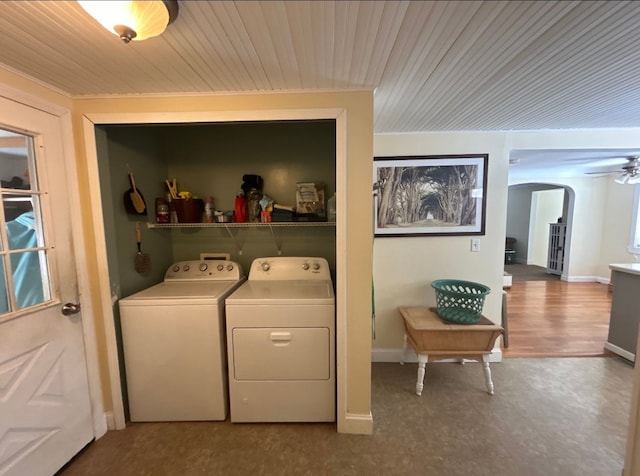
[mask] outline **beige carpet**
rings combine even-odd
[[[511,359],[491,365],[497,394],[490,396],[486,393],[480,363],[428,363],[425,389],[421,398],[414,394],[417,364],[376,363],[372,365],[372,406],[375,429],[371,436],[337,434],[333,424],[235,424],[224,422],[131,424],[124,430],[111,432],[90,446],[59,474],[66,476],[163,475],[179,476],[202,475],[321,475],[518,476],[619,476],[622,470],[629,413],[633,368],[619,358],[566,358],[562,359]]]

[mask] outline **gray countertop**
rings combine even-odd
[[[609,266],[611,270],[623,272],[627,273],[632,274],[640,275],[640,263],[623,263],[621,264],[610,264]]]

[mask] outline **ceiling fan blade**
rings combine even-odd
[[[591,162],[605,160],[619,160],[621,164],[627,162],[631,156],[627,155],[608,155],[610,156],[602,155],[604,156],[584,157],[577,157],[562,159],[568,162],[574,161],[578,161]]]
[[[607,175],[616,174],[620,174],[622,173],[618,170],[614,171],[609,171],[591,172],[585,172],[585,174],[590,175],[588,174],[595,175]]]

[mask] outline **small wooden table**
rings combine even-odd
[[[404,345],[400,364],[404,364],[408,343],[412,346],[418,357],[418,374],[416,386],[416,393],[419,397],[422,394],[426,363],[430,360],[439,360],[451,358],[478,360],[482,362],[487,390],[490,395],[495,394],[489,364],[489,357],[497,337],[503,333],[503,328],[483,316],[477,324],[455,324],[442,320],[433,308],[421,307],[400,307],[399,310],[403,318],[405,328]]]

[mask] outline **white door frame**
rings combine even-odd
[[[101,386],[98,354],[95,328],[93,304],[89,292],[90,287],[86,263],[85,246],[82,217],[80,215],[77,220],[71,220],[71,224],[73,236],[73,247],[81,308],[83,317],[82,322],[82,330],[89,388],[94,437],[98,438],[105,434],[107,430]],[[68,191],[70,203],[80,203],[80,197],[78,182],[76,157],[71,117],[71,111],[64,107],[49,102],[20,90],[0,83],[0,96],[7,99],[47,113],[57,117],[60,122],[63,135],[61,139],[64,153],[64,159],[68,177]]]
[[[117,348],[116,333],[113,316],[113,304],[109,279],[99,176],[95,129],[95,125],[110,124],[121,124],[206,123],[241,121],[297,120],[336,119],[336,191],[339,198],[336,228],[336,355],[337,413],[338,425],[345,425],[347,418],[347,389],[346,372],[347,366],[346,331],[347,327],[346,300],[347,279],[346,248],[347,224],[346,220],[347,200],[347,136],[346,111],[342,108],[313,109],[222,111],[150,113],[88,113],[83,116],[83,129],[92,214],[95,218],[94,223],[95,244],[98,262],[100,298],[105,331],[109,375],[113,405],[113,419],[108,419],[109,429],[121,429],[125,427],[125,420]],[[360,426],[359,422],[346,424]]]

